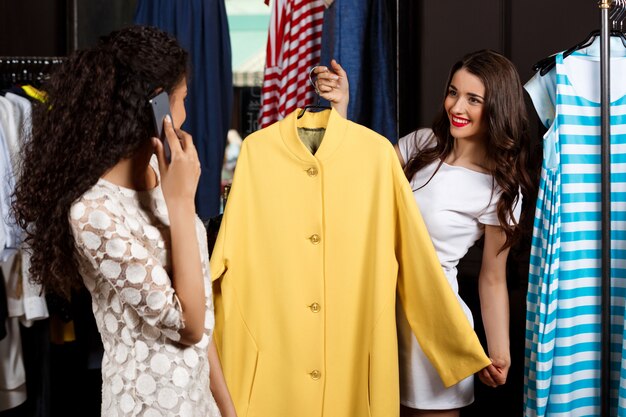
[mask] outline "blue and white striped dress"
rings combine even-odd
[[[581,51],[565,59],[558,53],[555,75],[556,95],[550,90],[549,82],[541,81],[546,90],[541,92],[537,82],[528,89],[540,115],[550,126],[544,138],[544,157],[534,225],[527,305],[525,383],[525,416],[600,416],[601,284],[601,162],[599,57]],[[612,355],[611,416],[626,416],[626,349],[624,327],[626,291],[626,76],[626,52],[621,45],[621,56],[612,59],[611,126],[612,307],[611,346]],[[554,116],[543,115],[543,102],[554,102]]]

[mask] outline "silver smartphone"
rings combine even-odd
[[[155,131],[155,135],[161,140],[164,145],[164,150],[167,163],[171,162],[171,151],[165,134],[164,125],[164,120],[166,115],[169,115],[173,125],[173,121],[170,110],[169,95],[164,91],[149,100],[152,111]]]

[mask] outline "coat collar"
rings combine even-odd
[[[342,117],[334,110],[326,110],[319,112],[305,112],[302,118],[298,119],[297,116],[302,110],[298,108],[282,120],[278,122],[281,136],[283,141],[292,154],[302,161],[311,162],[317,160],[322,161],[329,158],[340,145],[343,140],[348,123],[348,121]],[[323,139],[317,151],[314,156],[299,138],[297,128],[324,128],[326,129]]]

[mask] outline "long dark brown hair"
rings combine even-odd
[[[13,201],[13,209],[18,223],[25,232],[25,242],[32,252],[30,271],[33,281],[43,285],[47,292],[67,297],[72,290],[83,283],[79,275],[75,244],[68,217],[71,204],[93,186],[104,173],[123,159],[133,156],[153,135],[151,111],[147,101],[152,92],[160,88],[171,92],[187,73],[188,55],[173,38],[155,27],[133,26],[113,33],[101,39],[98,45],[92,48],[76,52],[63,63],[44,88],[47,93],[47,103],[33,106],[32,121],[32,132],[22,151],[20,172]]]
[[[526,170],[528,155],[528,121],[522,86],[518,73],[513,64],[499,53],[489,50],[482,50],[467,55],[452,66],[446,85],[444,99],[448,92],[452,78],[458,70],[463,69],[479,78],[485,87],[484,120],[487,126],[486,141],[486,165],[495,182],[502,190],[497,203],[497,215],[501,226],[506,236],[506,241],[502,249],[512,246],[520,236],[519,224],[526,224],[524,217],[532,214],[528,211],[524,211],[518,225],[513,212],[517,203],[520,187],[524,198],[533,194],[533,184]],[[410,181],[417,171],[437,160],[444,161],[453,149],[454,139],[451,135],[449,117],[442,102],[441,109],[435,119],[432,127],[436,140],[436,145],[421,150],[411,157],[405,166],[405,174]]]

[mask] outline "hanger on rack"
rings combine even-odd
[[[612,23],[612,30],[624,33],[623,26],[624,19],[626,18],[626,0],[614,0],[615,6],[614,12],[610,15],[610,19]]]
[[[307,110],[317,109],[318,110],[328,110],[332,107],[320,105],[321,98],[312,77],[313,77],[313,72],[317,66],[313,66],[309,71],[308,77],[310,83],[314,88],[317,95],[317,100],[316,104],[312,105],[307,105],[303,107],[297,117],[297,120],[301,118]]]
[[[612,23],[613,30],[610,31],[610,36],[620,38],[625,48],[626,46],[626,36],[622,30],[623,26],[623,21],[626,16],[626,0],[613,0],[613,7],[609,17]],[[600,34],[600,30],[594,30],[582,41],[563,52],[563,57],[566,58],[576,51],[590,46]],[[539,71],[541,76],[544,76],[554,68],[556,64],[556,56],[552,55],[539,61],[533,65],[533,71]]]
[[[50,73],[55,66],[64,62],[66,58],[60,57],[44,57],[32,56],[28,57],[12,56],[0,56],[0,83],[5,86],[20,83],[39,85],[48,78]]]

